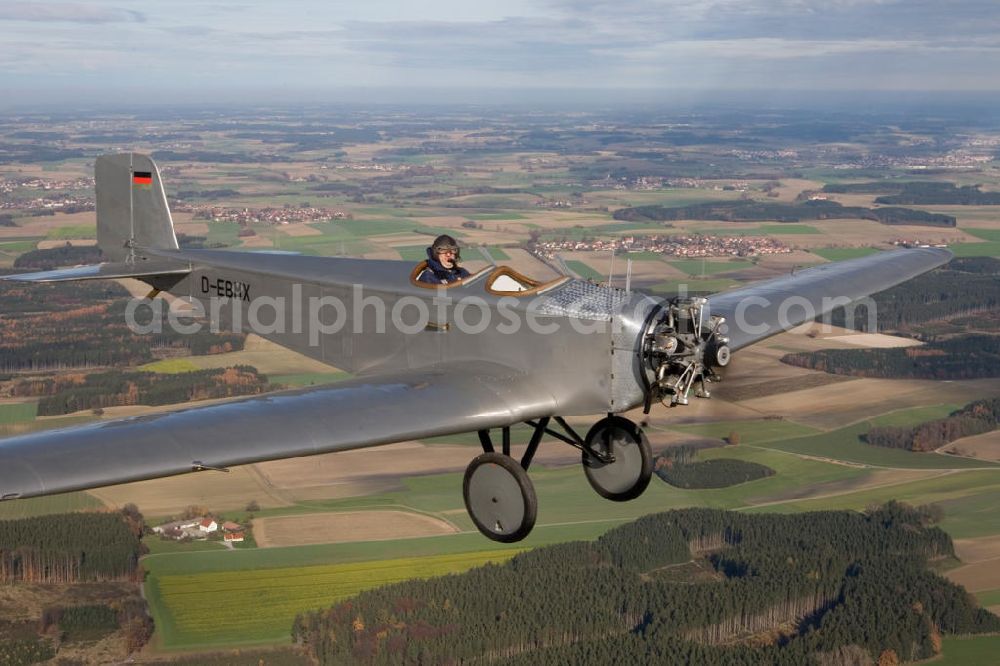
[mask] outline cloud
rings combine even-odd
[[[143,23],[147,19],[143,13],[132,10],[104,7],[86,3],[49,3],[27,2],[9,2],[0,5],[0,21],[23,21],[51,23],[56,22],[64,22],[97,24],[126,22],[131,23]]]

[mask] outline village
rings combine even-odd
[[[790,253],[792,249],[778,240],[764,236],[667,235],[644,235],[607,239],[577,240],[566,239],[537,242],[536,250],[542,257],[551,258],[558,252],[611,251],[625,253],[648,252],[674,257],[748,257]]]
[[[349,212],[305,206],[295,207],[268,207],[256,209],[247,207],[237,208],[191,205],[176,205],[175,210],[194,213],[195,220],[208,220],[214,222],[234,222],[244,226],[252,224],[275,225],[286,225],[296,223],[322,222],[332,220],[353,219]]]

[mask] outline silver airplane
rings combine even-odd
[[[735,351],[946,263],[952,256],[945,248],[902,249],[808,269],[707,298],[662,298],[565,277],[542,283],[506,267],[489,267],[453,284],[434,286],[415,280],[423,267],[407,262],[179,248],[158,168],[146,154],[124,153],[98,157],[95,166],[98,243],[108,261],[102,264],[5,277],[26,282],[136,278],[151,286],[150,299],[162,290],[180,298],[218,327],[251,332],[355,375],[339,383],[15,437],[0,441],[0,499],[11,500],[291,457],[306,456],[457,433],[476,433],[484,451],[467,466],[463,486],[464,503],[477,528],[490,539],[507,543],[523,539],[534,527],[538,503],[527,471],[544,435],[580,449],[584,474],[595,491],[612,502],[640,497],[650,481],[654,461],[642,427],[620,414],[656,403],[684,406],[691,395],[706,398]],[[511,426],[525,423],[532,432],[521,460],[511,458]],[[600,415],[585,434],[578,433],[564,417]]]

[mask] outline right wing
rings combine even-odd
[[[734,351],[823,315],[835,308],[882,291],[947,263],[953,256],[949,250],[941,248],[914,248],[882,252],[861,258],[822,265],[798,271],[793,274],[754,284],[710,297],[708,303],[711,314],[725,316],[730,349]]]
[[[264,395],[223,403],[31,434],[0,440],[0,499],[30,497],[288,457],[304,456],[440,435],[469,432],[504,426],[556,413],[557,401],[535,378],[500,365],[483,363],[454,363],[395,375],[358,378],[320,387]]]

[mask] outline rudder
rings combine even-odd
[[[133,254],[133,248],[178,249],[178,244],[158,168],[150,156],[139,153],[117,153],[98,157],[95,163],[95,179],[98,245],[109,261],[128,261]]]

